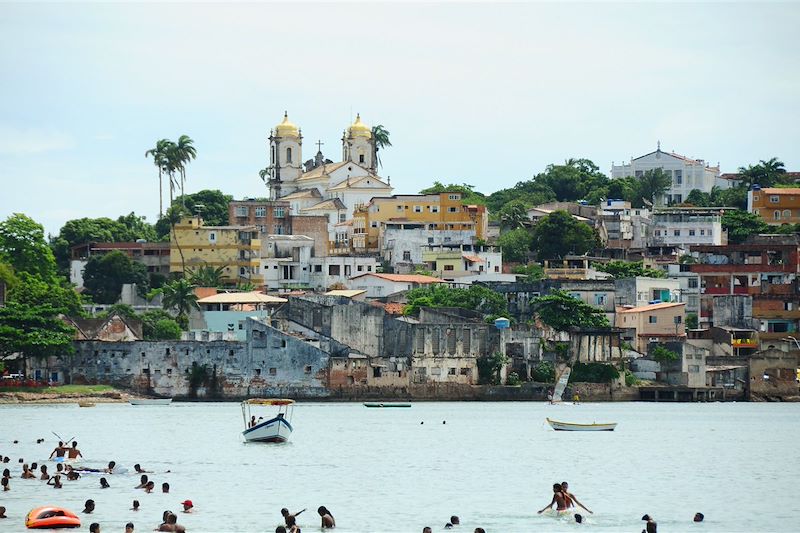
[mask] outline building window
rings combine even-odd
[[[690,229],[689,232],[689,236],[695,236],[695,231],[694,229]]]
[[[397,204],[396,209],[398,212],[402,212],[404,209],[403,205],[398,205]]]
[[[759,196],[755,195],[753,197],[753,201],[756,202],[760,201],[759,200]]]
[[[781,218],[781,212],[778,210],[776,210],[773,215],[774,219],[776,220],[780,220]]]
[[[305,365],[305,366],[304,370],[305,374],[311,374],[312,372],[312,366],[310,365]]]
[[[282,224],[275,224],[273,228],[274,230],[274,234],[281,235],[284,233],[283,226]]]
[[[699,282],[698,278],[689,278],[688,281],[688,287],[691,288],[698,288],[699,284]]]
[[[604,306],[606,303],[606,295],[604,294],[595,294],[594,297],[594,304],[597,306]]]
[[[414,212],[417,213],[421,213],[422,211],[422,206],[416,205],[413,208]]]
[[[372,228],[376,228],[378,227],[378,223],[377,221],[373,221],[370,223],[370,227]]]
[[[705,230],[703,229],[700,230],[700,235],[703,236],[705,235]]]
[[[274,216],[278,218],[283,218],[285,215],[284,207],[275,207],[274,210]]]
[[[403,251],[402,258],[403,256],[403,261],[411,261],[411,255],[410,251]]]
[[[439,211],[439,207],[437,206],[430,206],[430,209],[431,213],[438,213]]]
[[[451,367],[449,368],[448,369],[448,375],[453,376],[457,375],[456,374],[456,368]]]
[[[271,367],[270,369],[269,367],[269,375],[272,376],[276,376],[277,372],[277,370],[275,367]]]
[[[674,236],[679,237],[681,235],[681,231],[678,229],[677,229],[673,231]]]
[[[217,238],[216,232],[210,232],[209,235],[209,242],[211,243],[215,243],[217,239],[216,236]]]
[[[363,153],[361,154],[359,154],[359,163],[363,164],[364,162],[365,164],[365,157]]]
[[[456,207],[449,207],[447,212],[454,213],[458,212],[458,208]]]
[[[655,233],[654,233],[656,237],[661,236],[661,231],[659,230],[655,230]]]
[[[777,195],[773,195],[771,196],[770,197],[770,203],[779,203],[780,199],[781,198]]]
[[[258,218],[262,218],[266,217],[266,207],[255,207],[254,212],[255,210],[255,217]]]
[[[783,211],[783,217],[786,218],[791,218],[791,211],[787,209]]]
[[[682,171],[680,170],[675,170],[674,173],[675,184],[678,185],[682,185]]]
[[[649,315],[648,317],[648,321],[650,324],[654,324],[657,323],[657,316],[653,315]]]
[[[346,213],[340,213],[338,219],[340,223],[346,221]]]
[[[454,270],[454,266],[452,265],[444,265],[444,271],[452,271]]]
[[[238,217],[244,217],[248,216],[248,207],[244,206],[237,206],[235,210],[237,218]]]
[[[292,163],[292,150],[291,148],[287,148],[286,151],[286,162],[288,163]]]
[[[247,273],[246,267],[240,267],[239,272],[240,276],[245,276]]]

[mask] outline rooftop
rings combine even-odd
[[[220,293],[197,300],[197,304],[257,304],[261,303],[266,304],[276,304],[288,302],[286,299],[268,295],[256,291],[251,292]]]
[[[618,308],[618,313],[637,313],[646,312],[681,306],[685,306],[685,303],[659,303],[657,304],[653,304],[642,306],[630,308]]]
[[[396,274],[374,273],[366,273],[350,278],[353,279],[358,279],[367,276],[371,276],[390,281],[395,282],[416,283],[421,284],[444,283],[442,280],[434,277],[416,274]]]

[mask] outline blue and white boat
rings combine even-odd
[[[242,434],[246,442],[281,443],[288,441],[293,429],[290,421],[293,413],[294,400],[288,399],[274,399],[254,398],[242,401],[242,409],[245,428]],[[272,418],[265,420],[261,417],[257,419],[251,412],[251,406],[277,406],[278,414]]]

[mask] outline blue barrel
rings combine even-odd
[[[497,318],[494,322],[495,327],[499,329],[506,329],[510,328],[510,320],[506,318]]]

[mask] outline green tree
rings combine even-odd
[[[724,211],[722,218],[722,226],[728,233],[728,241],[732,244],[737,244],[742,242],[750,236],[769,232],[769,226],[760,216],[744,211],[734,210]]]
[[[225,275],[225,267],[223,266],[215,268],[205,263],[203,266],[193,270],[189,268],[189,278],[192,284],[198,287],[212,287],[221,288],[223,285],[223,279]]]
[[[527,261],[529,251],[532,245],[533,239],[529,231],[523,228],[519,228],[501,233],[496,243],[501,247],[503,262],[523,262]]]
[[[539,263],[530,263],[526,265],[517,265],[512,270],[513,273],[518,275],[518,280],[525,282],[531,282],[543,279],[544,277],[544,269]]]
[[[465,184],[458,185],[454,184],[448,184],[446,185],[436,180],[432,186],[420,191],[420,194],[439,194],[445,192],[462,193],[462,205],[486,205],[486,198],[482,193],[475,191],[473,185]]]
[[[579,158],[570,158],[562,165],[550,164],[545,171],[534,178],[536,182],[546,186],[554,192],[557,200],[562,201],[569,201],[584,200],[590,195],[594,201],[599,201],[600,197],[607,193],[608,179],[591,160]]]
[[[662,270],[649,268],[644,266],[643,261],[633,262],[618,260],[614,260],[604,264],[598,263],[593,265],[596,269],[610,274],[616,279],[630,278],[635,277],[664,278],[667,274]]]
[[[165,172],[168,165],[168,157],[170,142],[168,139],[162,139],[157,141],[155,147],[145,152],[145,157],[152,157],[154,165],[158,168],[159,186],[159,217],[163,216],[163,175]]]
[[[154,340],[179,340],[181,337],[182,329],[175,320],[170,318],[171,319],[161,319],[156,322],[153,329],[153,334]]]
[[[41,358],[45,357],[71,354],[73,350],[72,342],[75,330],[64,323],[57,315],[65,310],[45,305],[29,305],[11,301],[0,309],[0,359],[7,358],[16,353],[21,353],[23,358]]]
[[[187,194],[175,200],[172,205],[178,209],[185,213],[197,213],[202,217],[205,225],[216,226],[229,225],[228,208],[229,204],[233,199],[231,195],[227,195],[218,190],[210,190],[206,189],[191,194]],[[170,230],[170,226],[169,219],[165,216],[160,219],[156,225],[156,229],[159,236],[163,236],[168,234]]]
[[[660,197],[669,189],[672,183],[671,178],[660,168],[647,170],[643,173],[642,177],[635,181],[634,196],[630,201],[633,207],[644,207],[648,204],[655,204]]]
[[[609,364],[596,362],[584,363],[576,362],[572,367],[569,379],[570,383],[588,382],[589,383],[608,383],[619,377],[619,371],[613,365]]]
[[[9,264],[18,273],[26,272],[37,276],[46,281],[51,282],[55,280],[57,271],[55,259],[52,251],[45,240],[43,226],[23,214],[17,214],[10,215],[5,221],[0,222],[0,261]]]
[[[63,279],[53,280],[49,282],[43,280],[39,277],[22,271],[17,277],[16,282],[9,292],[9,300],[22,305],[33,306],[46,306],[60,311],[71,316],[83,316],[82,301],[81,297],[71,286],[67,286]]]
[[[485,203],[491,213],[497,213],[508,203],[514,201],[521,201],[530,206],[534,206],[555,200],[556,196],[552,189],[548,186],[532,179],[530,180],[518,182],[514,187],[496,191],[484,199]]]
[[[385,129],[383,125],[376,125],[371,129],[374,145],[374,157],[378,165],[382,167],[379,151],[392,146],[390,139],[390,132]]]
[[[708,207],[712,205],[712,201],[710,193],[703,192],[698,189],[693,189],[685,199],[685,203],[690,204],[697,207]]]
[[[180,176],[180,181],[181,199],[185,200],[185,195],[186,167],[192,160],[196,159],[197,153],[193,140],[187,135],[181,135],[178,140],[174,145],[173,150],[171,154]]]
[[[197,296],[194,291],[195,287],[189,280],[182,278],[165,284],[162,288],[163,292],[163,307],[167,309],[175,309],[179,317],[186,318],[193,309],[198,309]]]
[[[454,307],[473,310],[485,315],[496,316],[507,314],[507,304],[505,299],[501,294],[479,285],[471,285],[467,288],[451,288],[443,284],[432,284],[434,286],[410,290],[406,296],[408,305],[404,308],[404,315],[418,314],[420,307]]]
[[[663,363],[679,360],[679,354],[670,350],[664,346],[659,344],[655,346],[651,349],[649,354],[652,359],[658,362]]]
[[[498,214],[501,224],[501,228],[511,230],[525,227],[530,221],[527,210],[528,206],[523,200],[514,200],[504,205]]]
[[[739,175],[747,189],[756,184],[760,185],[762,188],[777,185],[786,173],[785,167],[784,163],[775,156],[768,160],[760,160],[758,164],[745,167],[740,167],[738,171]]]
[[[567,211],[556,211],[540,219],[535,225],[532,231],[531,249],[535,251],[539,260],[562,258],[567,255],[573,254],[578,255],[584,254],[598,247],[600,243],[596,231],[585,223],[575,220]]]
[[[554,383],[556,378],[554,365],[548,362],[540,362],[537,366],[532,369],[531,378],[534,382],[545,383]]]
[[[688,313],[686,316],[686,328],[691,329],[697,329],[698,327],[698,317],[696,313]]]
[[[88,260],[84,272],[84,286],[95,302],[105,304],[113,304],[119,299],[123,284],[136,283],[140,293],[145,294],[149,289],[147,271],[145,266],[140,263],[132,261],[125,253],[116,250],[102,255],[94,255]]]
[[[554,290],[547,295],[534,298],[531,303],[532,312],[545,324],[559,331],[566,331],[573,327],[582,327],[593,328],[610,327],[609,322],[602,310],[571,296],[566,291]]]
[[[142,322],[144,340],[168,340],[173,337],[163,339],[158,335],[162,335],[166,331],[174,330],[175,327],[162,325],[157,327],[158,324],[166,321],[172,321],[180,332],[180,325],[176,322],[174,317],[162,309],[151,309],[137,316]]]

